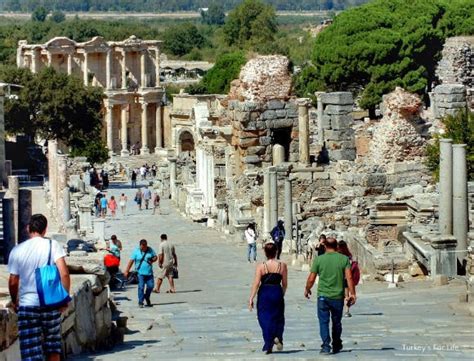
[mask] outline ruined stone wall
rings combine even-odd
[[[272,164],[272,145],[277,143],[282,137],[287,144],[287,151],[286,158],[293,162],[298,160],[298,112],[296,103],[293,101],[285,102],[281,100],[271,100],[265,103],[243,102],[233,100],[228,103],[228,117],[231,121],[232,127],[232,144],[235,148],[236,156],[239,160],[236,164],[240,164],[241,170],[250,169]]]
[[[470,88],[474,87],[474,36],[468,37],[461,36],[446,39],[442,52],[442,58],[439,62],[436,70],[436,74],[439,80],[443,84],[462,84]]]

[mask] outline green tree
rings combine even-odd
[[[90,87],[84,87],[80,79],[56,72],[53,68],[45,68],[37,74],[31,74],[27,69],[15,69],[11,67],[0,67],[0,78],[3,82],[18,84],[23,86],[20,91],[17,98],[6,99],[5,106],[5,124],[6,132],[12,134],[26,134],[32,136],[38,135],[46,139],[58,139],[63,141],[79,155],[82,151],[86,154],[100,154],[98,149],[91,153],[90,149],[99,145],[91,146],[91,142],[101,144],[102,113],[101,115],[103,93],[100,88]]]
[[[209,7],[207,11],[205,11],[201,10],[201,19],[204,24],[211,25],[223,25],[225,22],[225,13],[222,4],[215,2],[213,2]]]
[[[195,25],[191,23],[185,23],[181,24],[172,26],[165,30],[163,37],[165,51],[167,51],[174,55],[182,56],[190,52],[194,48],[202,48],[206,41],[206,39]]]
[[[276,13],[273,7],[264,3],[260,0],[245,0],[229,13],[223,29],[226,40],[229,46],[235,45],[241,48],[248,47],[254,47],[263,44],[272,42],[277,31]]]
[[[57,11],[53,11],[50,17],[51,21],[55,22],[56,23],[60,23],[64,22],[66,18],[64,13],[60,11],[56,10]]]
[[[40,22],[44,22],[46,19],[48,14],[48,10],[44,7],[42,6],[38,6],[40,7],[36,7],[31,16],[32,20],[35,21]]]
[[[461,109],[453,116],[449,115],[442,119],[442,121],[445,127],[445,132],[441,137],[452,139],[454,144],[466,144],[467,166],[468,177],[469,181],[474,181],[474,114],[465,109]],[[439,167],[440,147],[439,142],[440,138],[439,136],[434,139],[434,143],[429,145],[427,148],[427,159],[426,163],[429,169],[433,171],[435,178],[439,180]]]

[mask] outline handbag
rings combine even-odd
[[[39,297],[40,305],[42,307],[58,308],[66,305],[72,300],[62,284],[60,274],[58,268],[51,259],[52,247],[52,240],[49,240],[50,249],[47,263],[45,266],[36,268],[35,273],[37,293]]]
[[[106,254],[104,257],[104,265],[107,267],[119,267],[120,263],[120,259],[114,255],[112,254]]]
[[[177,279],[179,278],[179,274],[178,270],[176,266],[173,266],[172,273],[172,277],[173,279]]]

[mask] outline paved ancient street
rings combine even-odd
[[[433,288],[430,281],[410,282],[397,289],[387,289],[386,285],[378,282],[366,283],[358,287],[358,302],[353,311],[353,317],[343,320],[344,351],[336,356],[320,357],[319,352],[320,343],[314,295],[311,302],[303,298],[303,288],[307,274],[291,269],[289,275],[289,286],[286,298],[285,350],[267,357],[261,352],[262,340],[255,312],[250,313],[246,307],[255,265],[247,263],[245,245],[232,243],[225,235],[183,218],[174,210],[168,200],[162,201],[162,215],[152,215],[150,210],[139,212],[133,200],[135,190],[115,188],[108,192],[117,198],[123,190],[128,196],[128,215],[107,220],[107,237],[116,233],[124,245],[122,269],[131,252],[141,238],[147,239],[151,247],[157,250],[160,233],[167,233],[176,246],[179,259],[180,278],[177,282],[177,294],[166,294],[167,280],[163,285],[161,294],[152,294],[153,308],[139,309],[137,305],[136,286],[129,286],[125,291],[113,294],[119,308],[128,318],[129,333],[125,337],[125,343],[110,352],[70,358],[74,360],[201,360],[261,360],[276,359],[308,360],[336,358],[342,360],[357,359],[363,360],[420,359],[471,360],[474,353],[474,322],[459,305],[458,296],[465,286],[459,281],[453,281],[448,286]],[[262,260],[262,252],[257,255]]]

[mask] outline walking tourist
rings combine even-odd
[[[120,198],[119,203],[121,210],[121,214],[124,215],[125,215],[126,211],[126,207],[128,199],[126,195],[123,193],[122,193]]]
[[[142,193],[142,197],[144,201],[145,205],[145,207],[148,211],[149,207],[149,204],[152,197],[152,194],[148,186],[145,186],[145,187]]]
[[[150,298],[154,285],[153,268],[153,263],[157,261],[157,256],[154,250],[148,246],[146,239],[141,239],[139,245],[133,252],[124,273],[125,278],[128,278],[132,265],[135,264],[135,271],[137,272],[138,280],[138,304],[141,309],[144,305],[145,300],[147,308],[152,306]]]
[[[50,361],[59,361],[62,353],[61,330],[61,311],[67,307],[68,297],[61,306],[48,307],[42,306],[38,292],[38,285],[36,279],[36,270],[48,264],[55,264],[59,273],[61,283],[66,293],[69,293],[70,283],[69,271],[65,262],[65,253],[62,247],[56,241],[43,238],[47,229],[47,218],[41,214],[36,214],[31,217],[28,226],[28,231],[30,238],[13,249],[9,257],[8,270],[10,274],[8,284],[12,303],[18,314],[18,332],[20,344],[21,360],[42,360],[46,357]]]
[[[349,290],[349,295],[346,301],[350,306],[356,303],[356,295],[351,272],[349,258],[337,252],[337,243],[336,239],[328,237],[325,244],[326,250],[325,254],[316,258],[313,262],[306,284],[304,294],[306,298],[310,298],[311,294],[311,289],[315,282],[317,275],[319,275],[318,291],[317,310],[318,317],[322,342],[320,354],[331,354],[331,337],[329,331],[329,321],[332,320],[332,353],[337,353],[341,351],[343,346],[341,338],[342,330],[342,319],[344,303],[344,277],[347,281]]]
[[[151,165],[151,169],[152,177],[155,178],[156,178],[157,170],[157,168],[156,163],[153,163],[152,167]]]
[[[277,259],[281,259],[280,258],[282,251],[283,241],[285,237],[285,231],[284,224],[283,220],[278,220],[277,225],[272,229],[271,233],[271,237],[272,239],[275,243],[278,249],[277,255]]]
[[[244,233],[248,245],[247,252],[247,256],[249,264],[253,259],[253,262],[256,262],[257,255],[256,254],[256,248],[257,238],[256,234],[255,225],[254,223],[250,223]]]
[[[166,293],[175,293],[176,291],[174,283],[174,278],[176,278],[178,265],[178,261],[174,246],[167,238],[167,234],[162,234],[160,237],[161,240],[158,253],[158,264],[161,270],[157,278],[156,287],[153,292],[159,293],[164,278],[166,277],[169,282],[170,288]]]
[[[146,179],[146,169],[145,165],[142,165],[139,170],[141,178],[142,181]]]
[[[108,207],[110,210],[113,218],[114,217],[116,216],[117,205],[114,195],[113,197],[112,195],[108,203]]]
[[[353,256],[349,249],[347,243],[341,239],[338,243],[337,251],[342,254],[348,257],[351,266],[351,270],[352,280],[355,288],[359,282],[360,276],[360,271],[358,266],[358,262],[353,260]],[[344,317],[352,317],[350,310],[351,304],[345,301],[344,309],[345,307]],[[349,299],[349,293],[348,284],[346,279],[344,279],[344,289],[345,299]]]
[[[95,197],[94,201],[95,217],[99,217],[101,214],[101,205],[100,203],[101,195],[99,192]]]
[[[153,194],[153,210],[152,214],[155,214],[155,210],[156,212],[157,208],[159,213],[160,200],[160,197],[157,191],[156,190]]]
[[[101,217],[104,218],[106,217],[107,211],[108,203],[107,199],[105,195],[102,195],[101,199],[100,197],[100,205]]]
[[[283,335],[285,322],[284,311],[284,297],[287,287],[287,265],[283,262],[276,260],[278,249],[274,241],[267,241],[264,246],[264,250],[267,261],[257,265],[254,279],[249,300],[249,311],[253,309],[255,296],[258,292],[257,305],[257,311],[258,321],[261,328],[264,341],[264,345],[262,350],[268,354],[272,353],[274,344],[280,352],[283,348]]]
[[[317,253],[319,257],[325,253],[325,249],[326,235],[322,234],[321,234],[319,238],[319,242],[317,246],[316,247]]]
[[[137,172],[134,170],[132,170],[131,177],[131,187],[134,188],[137,186]]]
[[[135,196],[135,201],[137,204],[140,211],[142,210],[142,197],[143,197],[141,189],[138,189]]]

